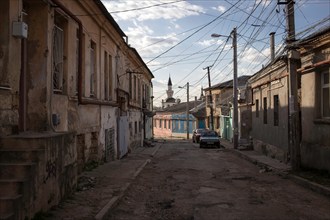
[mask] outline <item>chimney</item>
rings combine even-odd
[[[268,35],[270,35],[270,50],[271,58],[271,62],[273,62],[275,58],[275,47],[274,38],[275,32],[272,32]]]

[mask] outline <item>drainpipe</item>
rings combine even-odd
[[[271,62],[273,62],[275,58],[275,48],[274,43],[275,45],[274,40],[275,42],[274,38],[275,32],[272,32],[268,35],[270,35],[270,50],[271,58]]]
[[[72,18],[78,25],[78,37],[79,41],[78,52],[78,103],[83,105],[87,104],[106,105],[111,106],[118,107],[118,103],[108,102],[109,101],[93,100],[86,100],[82,98],[82,61],[83,35],[83,27],[82,23],[79,18],[75,15],[69,10],[61,3],[57,0],[52,0],[56,5],[58,7],[64,12]]]

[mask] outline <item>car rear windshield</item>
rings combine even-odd
[[[204,132],[202,135],[202,136],[207,137],[217,137],[218,136],[216,132]]]

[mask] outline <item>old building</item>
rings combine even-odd
[[[212,120],[213,122],[213,129],[219,133],[221,137],[226,139],[231,140],[233,135],[232,128],[232,116],[233,90],[233,80],[228,80],[228,81],[216,84],[208,88],[205,88],[206,104],[206,122],[207,128],[212,128]],[[246,83],[250,76],[243,76],[238,77],[238,89],[245,88]],[[213,120],[211,119],[213,115]],[[243,124],[242,122],[238,124]]]
[[[163,110],[157,111],[154,117],[154,133],[155,137],[174,137],[187,138],[187,103],[183,102],[172,106],[167,108]],[[188,107],[189,111],[188,119],[189,117],[188,128],[189,137],[191,138],[193,130],[198,127],[198,119],[196,119],[190,111],[191,110],[202,103],[199,99],[189,103]]]
[[[330,115],[329,74],[330,58],[329,54],[330,48],[330,27],[318,31],[307,37],[296,42],[295,45],[300,53],[300,57],[297,61],[298,70],[298,102],[300,109],[300,129],[294,132],[299,132],[301,137],[300,148],[300,160],[302,168],[311,168],[330,171],[329,157],[330,158],[329,148],[330,144],[328,137],[330,133],[329,121]],[[290,153],[289,108],[290,102],[288,90],[290,85],[287,61],[288,57],[284,55],[276,58],[268,65],[255,74],[249,81],[252,97],[252,126],[251,133],[254,149],[267,155],[285,162],[290,161]]]
[[[152,118],[152,74],[135,49],[130,47],[125,40],[125,35],[100,1],[78,0],[67,1],[63,0],[2,0],[0,4],[0,17],[1,21],[0,32],[0,130],[1,172],[0,181],[3,195],[6,199],[1,202],[10,204],[0,211],[1,220],[6,217],[18,219],[31,218],[37,211],[46,210],[55,205],[75,187],[78,173],[82,171],[85,165],[91,162],[97,163],[117,159],[126,154],[128,149],[141,145],[144,137],[151,136]]]
[[[302,40],[298,43],[301,59],[301,66],[298,70],[301,76],[301,135],[301,163],[303,167],[313,168],[317,169],[330,171],[330,137],[330,84],[329,78],[330,66],[330,27],[319,31]]]
[[[253,139],[253,146],[255,150],[271,157],[276,158],[282,161],[288,161],[289,152],[288,121],[288,85],[287,60],[287,56],[280,56],[272,61],[265,67],[251,77],[248,82],[251,90],[252,118],[252,126],[250,135]]]

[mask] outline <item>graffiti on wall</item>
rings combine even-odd
[[[54,161],[48,160],[46,164],[46,174],[43,181],[45,184],[49,178],[50,179],[52,177],[56,178],[56,173],[57,169],[56,164],[56,160]]]

